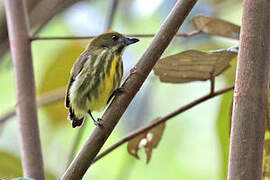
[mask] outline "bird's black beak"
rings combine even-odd
[[[129,44],[133,44],[139,41],[139,39],[135,38],[131,38],[127,37],[126,39],[125,37],[125,42],[126,46],[131,45]]]

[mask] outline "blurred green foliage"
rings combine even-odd
[[[0,177],[6,179],[10,179],[14,177],[17,177],[22,176],[22,171],[20,158],[10,153],[1,151],[0,154]],[[55,176],[48,172],[46,172],[46,179],[51,180],[55,180],[56,178]],[[26,178],[16,178],[16,180],[29,180]]]
[[[0,152],[0,163],[1,161],[0,168],[0,177],[2,178],[6,178],[17,177],[22,176],[22,172],[20,159],[14,155],[11,154],[7,152]]]

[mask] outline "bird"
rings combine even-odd
[[[92,111],[99,111],[103,110],[113,97],[118,93],[123,92],[123,88],[119,88],[123,74],[123,66],[122,55],[126,47],[139,41],[139,39],[125,36],[115,31],[110,30],[91,39],[87,47],[79,56],[71,69],[70,76],[66,91],[65,102],[65,106],[69,112],[68,118],[72,123],[72,128],[79,127],[83,124],[85,118],[89,115],[97,127],[102,125],[100,117],[96,120],[92,115]]]

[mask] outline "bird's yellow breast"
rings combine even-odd
[[[91,98],[91,101],[88,101],[87,104],[88,108],[92,111],[98,111],[103,109],[106,105],[108,99],[114,90],[118,88],[120,84],[121,81],[122,75],[120,75],[121,77],[117,77],[116,72],[119,69],[116,69],[117,63],[119,63],[119,59],[121,61],[117,56],[115,56],[112,61],[111,67],[109,73],[105,75],[104,80],[99,84],[97,88],[98,96]],[[112,82],[116,81],[115,82],[115,83]]]

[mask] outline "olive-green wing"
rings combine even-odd
[[[79,57],[78,59],[75,63],[72,68],[70,77],[66,92],[65,100],[65,104],[66,108],[69,108],[70,107],[69,92],[70,88],[72,84],[75,80],[76,76],[79,74],[83,67],[85,63],[88,59],[91,59],[91,54],[90,56],[87,52],[83,52]]]

